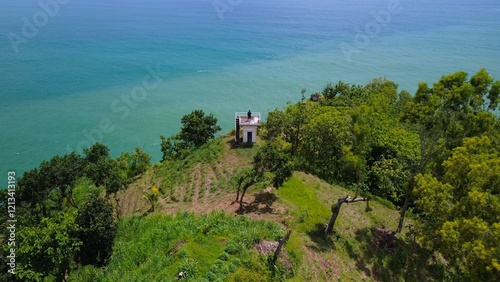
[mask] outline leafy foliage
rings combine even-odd
[[[195,110],[189,114],[182,117],[181,122],[183,125],[180,132],[173,136],[166,138],[164,136],[160,136],[161,140],[161,149],[163,153],[163,161],[170,159],[182,158],[183,152],[198,148],[207,142],[215,136],[215,133],[221,130],[220,126],[217,125],[217,119],[211,114],[205,116],[204,110]]]
[[[186,143],[188,147],[192,147],[197,148],[204,144],[209,140],[213,138],[215,133],[222,129],[217,124],[217,119],[211,114],[205,116],[204,110],[195,110],[189,114],[182,117],[181,122],[183,125],[181,131],[179,134],[179,139]]]
[[[72,236],[77,228],[73,213],[60,213],[52,218],[44,218],[37,227],[28,227],[20,229],[18,233],[19,242],[19,246],[17,250],[18,260],[22,262],[16,270],[16,277],[25,280],[39,280],[50,275],[54,275],[58,281],[65,281],[65,275],[71,268],[71,263],[75,254],[79,249],[81,245],[80,241]]]
[[[324,105],[337,106],[353,106],[358,104],[366,98],[367,90],[366,88],[360,85],[352,85],[340,81],[334,86],[330,83],[326,85],[322,92],[323,95],[326,99],[320,102]]]
[[[74,185],[76,180],[81,177],[84,165],[84,161],[80,156],[74,153],[63,156],[55,156],[49,161],[43,161],[39,167],[25,173],[19,180],[19,195],[20,201],[29,205],[33,210],[38,206],[42,216],[48,216],[52,210],[61,209],[62,202],[57,199],[59,197],[71,199],[71,190]],[[56,207],[52,207],[49,201],[56,202]]]
[[[467,73],[460,71],[443,77],[430,89],[426,83],[421,82],[413,100],[407,103],[403,115],[403,121],[411,122],[420,138],[420,153],[418,161],[411,169],[412,173],[408,182],[405,195],[405,200],[401,212],[400,223],[396,232],[401,232],[405,213],[409,205],[412,187],[414,182],[414,176],[432,167],[434,176],[441,178],[444,173],[443,161],[448,158],[452,149],[461,146],[464,138],[478,136],[493,129],[496,122],[495,116],[485,111],[485,96],[492,80],[483,68],[471,78],[470,82],[467,81]]]
[[[78,214],[75,221],[79,228],[75,233],[77,238],[83,243],[77,254],[78,261],[85,265],[90,264],[98,266],[104,265],[108,260],[111,253],[114,238],[116,234],[116,224],[114,223],[112,206],[108,202],[94,193],[85,204],[84,206],[79,209]]]
[[[120,166],[121,170],[123,170],[125,174],[127,179],[130,179],[145,172],[150,166],[151,157],[145,152],[138,147],[136,147],[133,153],[126,152],[121,155],[117,159],[117,161]]]
[[[288,152],[287,153],[286,145],[281,142],[277,141],[273,141],[268,143],[263,147],[257,153],[254,157],[254,166],[253,171],[258,175],[263,175],[265,171],[273,172],[273,183],[274,187],[278,188],[292,175],[293,169],[293,164],[291,163],[291,159]]]
[[[441,181],[429,174],[418,175],[415,192],[418,196],[418,207],[422,210],[423,222],[422,230],[423,240],[427,244],[443,253],[457,273],[459,275],[470,280],[481,281],[495,280],[500,274],[500,249],[498,245],[500,238],[500,172],[500,144],[486,136],[465,139],[463,145],[454,149],[450,158],[443,163],[445,176]]]
[[[85,168],[86,176],[94,182],[95,186],[104,186],[106,190],[106,195],[116,194],[125,184],[125,180],[122,176],[117,160],[109,158],[109,148],[101,143],[96,143],[89,148],[84,150],[84,155],[85,153],[87,163]]]
[[[354,141],[354,137],[351,130],[351,117],[347,114],[332,107],[320,107],[311,112],[311,116],[304,128],[304,137],[299,151],[301,166],[307,171],[309,171],[329,181],[343,181],[342,168],[343,157],[350,149]]]

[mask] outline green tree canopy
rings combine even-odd
[[[113,218],[113,207],[104,199],[95,194],[94,193],[79,211],[75,221],[78,225],[78,229],[75,233],[77,238],[82,242],[80,249],[77,254],[78,261],[85,265],[90,264],[98,266],[103,266],[107,261],[111,254],[113,241],[117,231],[117,228]]]
[[[161,140],[161,149],[163,153],[163,161],[170,159],[179,158],[183,156],[186,151],[198,148],[206,143],[216,135],[214,134],[222,129],[217,124],[217,119],[213,114],[205,115],[204,110],[195,110],[189,114],[182,117],[181,122],[183,125],[180,132],[173,136],[166,138],[164,136],[160,136]]]
[[[418,196],[417,204],[422,213],[423,222],[422,227],[423,242],[442,253],[456,272],[456,274],[472,281],[493,281],[500,276],[500,218],[500,145],[497,134],[495,137],[482,136],[464,139],[464,145],[454,149],[451,157],[443,163],[445,175],[442,181],[438,180],[430,174],[417,175],[414,193]]]
[[[484,110],[486,106],[485,99],[486,91],[490,86],[492,80],[484,69],[482,69],[467,82],[467,73],[460,71],[443,77],[430,88],[426,83],[420,83],[414,98],[406,104],[402,117],[402,121],[410,123],[414,130],[420,137],[420,151],[418,163],[411,170],[410,178],[407,185],[405,197],[397,232],[401,232],[405,215],[410,203],[411,193],[415,175],[420,173],[432,167],[434,176],[440,178],[443,174],[443,161],[449,157],[452,149],[461,145],[464,138],[478,136],[492,129],[495,124],[495,117]]]
[[[47,202],[50,199],[51,195],[58,194],[58,197],[68,199],[71,203],[71,190],[75,183],[75,181],[83,175],[84,165],[84,159],[75,153],[71,153],[63,156],[55,156],[49,161],[43,161],[39,167],[24,173],[19,180],[19,197],[22,202],[27,204],[34,209],[38,206],[38,210],[42,216],[48,216],[51,211]],[[60,199],[56,199],[57,205],[61,208],[62,202]]]
[[[19,262],[19,267],[16,271],[16,276],[24,281],[39,281],[44,277],[51,275],[55,276],[57,281],[66,281],[65,276],[71,268],[71,263],[75,254],[79,249],[81,242],[71,235],[78,229],[74,219],[74,213],[67,212],[58,214],[52,218],[44,218],[37,227],[29,227],[21,228],[18,233],[19,242],[17,252]]]
[[[354,139],[351,128],[352,126],[352,119],[350,115],[333,107],[321,107],[313,110],[307,124],[304,127],[302,144],[299,149],[301,164],[304,169],[317,175],[328,181],[338,181],[343,179],[342,173],[341,175],[343,158],[353,145]]]
[[[89,148],[84,150],[84,154],[86,155],[86,162],[85,172],[86,176],[93,181],[95,186],[104,186],[108,196],[117,192],[122,188],[125,183],[124,177],[122,175],[118,160],[112,159],[109,155],[109,148],[105,145],[101,143],[96,143]]]
[[[292,165],[290,154],[287,149],[287,143],[283,142],[280,142],[280,139],[276,139],[268,143],[258,151],[254,158],[253,162],[254,166],[253,171],[258,175],[263,175],[265,171],[273,172],[273,183],[274,187],[278,188],[292,175],[293,169],[293,163]]]
[[[214,134],[222,129],[217,124],[217,117],[216,119],[212,113],[206,116],[203,110],[195,110],[189,114],[182,117],[181,121],[183,125],[180,133],[179,134],[179,139],[186,143],[187,147],[197,148],[201,146],[206,143],[216,135]]]

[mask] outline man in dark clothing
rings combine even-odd
[[[251,116],[252,114],[250,110],[249,110],[247,114],[248,120],[249,122],[251,118]]]

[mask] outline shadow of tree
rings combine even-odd
[[[335,248],[335,242],[341,237],[336,233],[325,237],[325,224],[321,223],[317,223],[314,228],[306,232],[306,233],[314,244],[307,245],[307,247],[317,252],[325,252],[330,251]]]
[[[399,281],[403,276],[405,281],[416,281],[443,280],[445,270],[436,262],[432,265],[433,256],[431,252],[423,248],[413,241],[406,237],[403,239],[397,237],[393,232],[381,227],[365,228],[360,229],[355,232],[355,239],[358,244],[356,250],[349,242],[345,242],[345,246],[350,257],[356,261],[356,267],[368,276],[381,281]],[[372,264],[371,270],[368,264]]]
[[[261,214],[269,214],[274,212],[272,206],[278,198],[274,193],[270,192],[261,192],[254,195],[254,199],[252,202],[247,204],[245,203],[235,212],[238,214],[258,213]]]

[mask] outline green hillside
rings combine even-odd
[[[192,281],[276,281],[281,279],[293,281],[332,281],[336,280],[353,281],[398,281],[414,276],[414,281],[431,280],[441,280],[444,266],[442,261],[418,261],[409,253],[420,249],[407,232],[391,240],[389,233],[396,227],[399,214],[388,201],[370,201],[371,211],[366,212],[366,203],[355,203],[344,206],[335,228],[335,235],[325,238],[324,229],[331,214],[330,207],[337,199],[354,192],[338,186],[331,185],[309,174],[297,172],[278,189],[260,185],[252,186],[245,200],[244,210],[240,210],[234,202],[235,192],[230,180],[233,171],[249,165],[249,156],[254,156],[260,147],[258,143],[251,148],[230,148],[231,136],[216,138],[181,162],[170,162],[147,173],[120,194],[124,210],[131,211],[126,206],[137,207],[131,215],[122,215],[114,245],[113,256],[105,272],[88,266],[71,274],[73,281],[90,281],[95,277],[100,281],[142,281],[136,278],[153,281],[165,281],[176,280],[179,272],[188,268],[197,275]],[[279,262],[278,273],[274,273],[268,264],[268,256],[257,251],[257,244],[263,240],[276,242],[290,229],[292,235],[285,247],[286,253],[285,258]],[[130,195],[139,195],[147,192],[152,185],[159,185],[163,191],[162,198],[156,204],[155,213],[148,213],[149,207],[141,196],[130,199]],[[226,171],[222,180],[213,171],[217,170]],[[202,187],[210,179],[215,186]],[[167,179],[177,179],[177,182],[167,182]],[[175,185],[173,189],[164,189],[170,185]],[[190,179],[189,175],[198,175]]]
[[[303,89],[300,101],[269,112],[266,121],[259,121],[257,143],[235,142],[236,131],[215,138],[220,129],[215,116],[196,110],[182,118],[180,132],[170,137],[160,136],[162,161],[151,165],[150,156],[139,148],[112,158],[105,144],[97,143],[79,153],[56,156],[21,176],[9,174],[9,187],[1,191],[1,206],[10,212],[0,214],[2,256],[9,260],[1,266],[0,281],[382,281],[493,281],[500,273],[500,120],[498,116],[500,84],[483,69],[470,77],[461,71],[442,77],[433,84],[421,83],[413,96],[387,79],[375,79],[363,86],[340,82],[326,85],[321,93],[313,93],[308,100]]]

